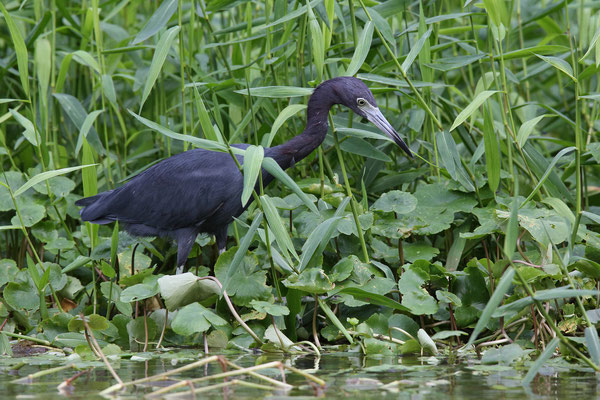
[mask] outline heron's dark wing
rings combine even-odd
[[[81,211],[82,219],[92,221],[117,220],[130,224],[141,224],[164,231],[171,231],[183,228],[197,226],[217,213],[231,213],[241,206],[241,196],[243,177],[229,154],[196,149],[171,157],[151,167],[134,178],[122,187],[96,196],[97,200]],[[81,205],[87,205],[84,199]]]

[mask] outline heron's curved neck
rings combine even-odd
[[[332,106],[337,103],[329,91],[323,90],[319,87],[315,91],[309,100],[307,110],[307,124],[303,132],[283,144],[273,148],[273,156],[282,168],[287,168],[300,161],[314,151],[324,140],[328,130],[328,113]]]

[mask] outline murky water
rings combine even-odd
[[[519,399],[528,398],[551,399],[590,399],[600,397],[600,381],[591,370],[571,365],[562,360],[552,361],[545,367],[529,387],[523,387],[520,382],[529,365],[517,366],[482,365],[476,358],[464,358],[453,364],[442,358],[386,357],[365,357],[350,353],[330,353],[318,358],[311,356],[279,357],[275,355],[225,355],[227,359],[242,367],[278,360],[311,373],[326,381],[327,386],[322,388],[310,383],[303,377],[288,371],[285,380],[295,388],[288,391],[279,390],[271,391],[239,386],[220,388],[197,394],[197,398],[232,399],[269,398],[273,399],[326,397],[335,398],[455,399]],[[0,395],[2,399],[17,398],[51,399],[68,397],[74,399],[102,398],[99,393],[116,382],[101,362],[74,360],[50,354],[43,354],[35,357],[0,359]],[[124,382],[157,374],[183,366],[201,358],[196,350],[181,350],[160,354],[141,353],[131,358],[111,361],[119,375]],[[190,379],[223,372],[218,362],[181,373],[160,382],[139,385],[118,393],[118,398],[139,398],[180,379]],[[22,383],[14,381],[43,370],[73,363],[80,369],[66,369]],[[73,381],[72,386],[60,394],[57,386],[82,370],[87,371]],[[277,368],[259,372],[275,379],[281,379],[281,373]],[[221,379],[197,384],[198,386],[225,382]],[[243,379],[249,382],[262,383],[246,375]]]

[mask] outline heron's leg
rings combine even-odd
[[[178,246],[177,259],[177,263],[176,274],[180,274],[184,272],[185,264],[197,236],[197,232],[187,229],[181,229],[177,234],[177,242]]]
[[[218,249],[219,255],[220,255],[226,251],[227,233],[228,224],[226,226],[222,228],[218,231],[215,234],[215,238]]]

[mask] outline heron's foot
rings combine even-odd
[[[184,271],[184,265],[181,265],[176,268],[176,275],[182,274]]]

